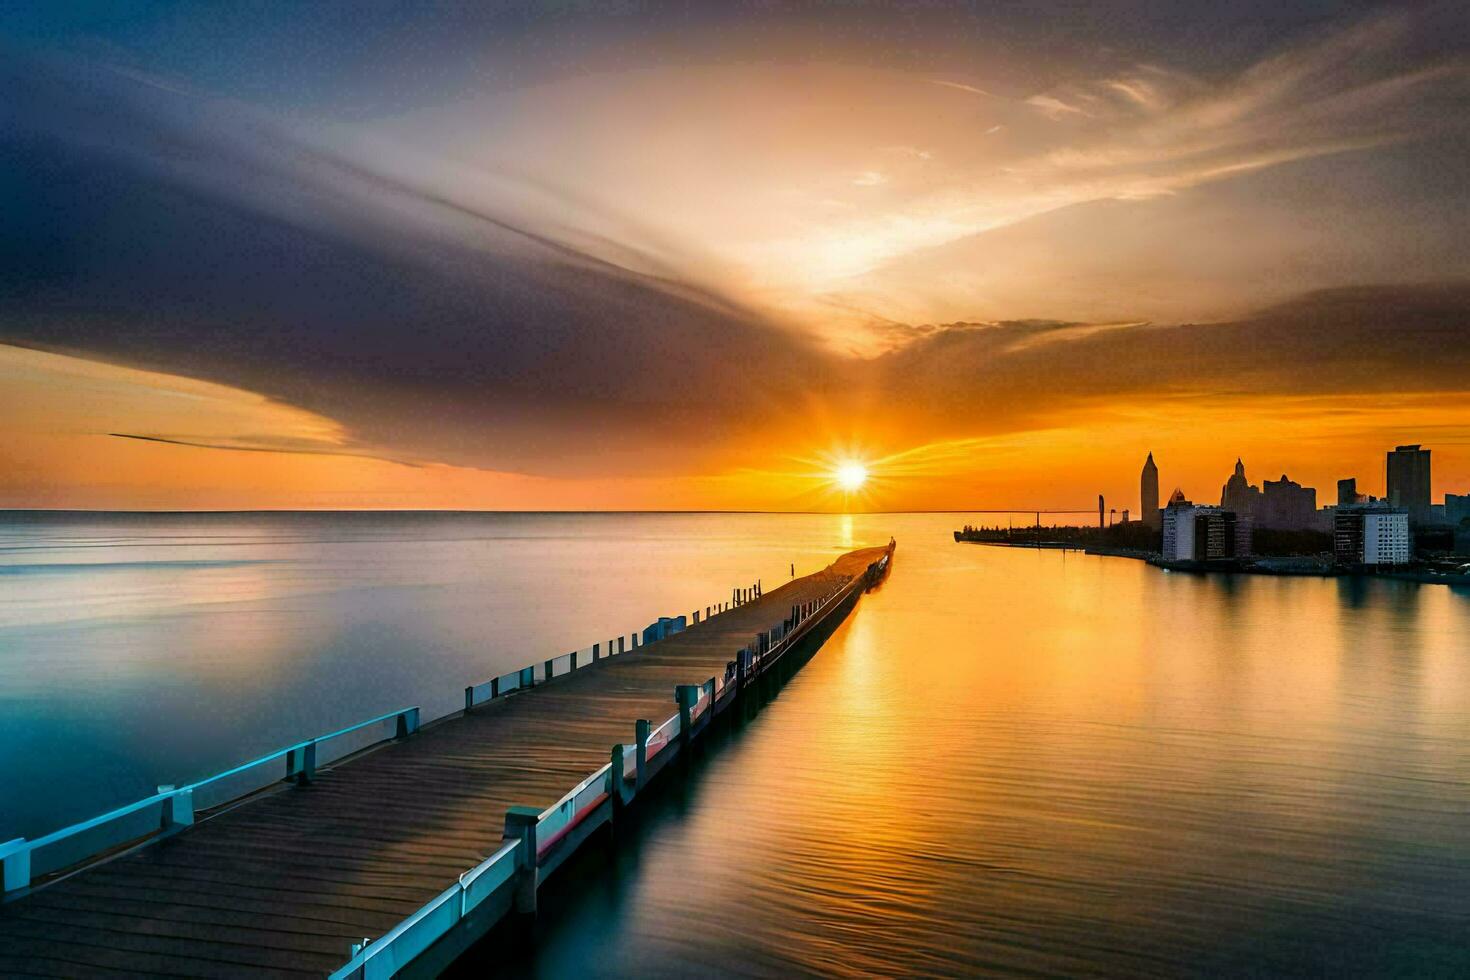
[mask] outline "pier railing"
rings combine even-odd
[[[420,707],[414,706],[382,714],[324,735],[298,742],[187,785],[163,785],[153,795],[32,840],[19,838],[0,844],[0,862],[3,866],[3,894],[7,895],[30,886],[37,879],[63,871],[192,824],[196,813],[248,796],[274,784],[277,778],[260,778],[265,766],[284,759],[286,782],[307,783],[314,779],[317,767],[387,740],[363,738],[360,733],[386,723],[394,723],[394,739],[403,739],[420,728]],[[620,655],[642,648],[638,631],[515,670],[464,689],[465,709],[586,667],[607,656]],[[733,590],[731,602],[711,604],[686,616],[663,617],[655,624],[659,637],[681,631],[691,619],[697,624],[761,594],[758,582],[748,588]],[[339,750],[329,758],[318,748],[334,742]]]
[[[284,780],[300,783],[311,782],[318,766],[387,739],[351,739],[347,747],[329,759],[318,748],[391,722],[394,728],[393,739],[406,738],[419,728],[420,709],[416,706],[399,709],[286,747],[183,786],[162,785],[154,795],[33,840],[17,839],[0,845],[0,855],[4,868],[5,893],[28,887],[36,878],[75,866],[91,858],[194,824],[196,812],[240,798],[243,778],[249,774],[256,777],[243,796],[269,785],[276,780],[259,781],[257,771],[272,763],[285,762]],[[212,789],[220,798],[211,801],[208,797]]]
[[[676,752],[682,733],[688,738],[696,725],[702,728],[744,685],[752,683],[855,593],[872,587],[887,573],[896,544],[891,540],[886,552],[861,575],[817,599],[792,608],[790,617],[760,635],[738,652],[725,677],[714,677],[699,686],[694,697],[681,702],[682,693],[693,686],[676,687],[675,700],[681,708],[657,726],[637,722],[635,744],[622,743],[612,746],[612,762],[588,776],[551,807],[532,816],[526,837],[513,838],[479,869],[498,859],[507,862],[492,879],[497,885],[482,890],[482,898],[501,888],[501,900],[509,905],[507,894],[519,877],[529,878],[532,904],[539,877],[551,871],[565,859],[568,840],[577,831],[580,838],[610,820],[615,801],[629,799],[617,782],[637,781],[634,792]],[[433,944],[427,933],[437,927],[442,938],[468,913],[452,913],[456,885],[431,901],[398,927],[368,945],[353,948],[351,959],[331,975],[331,980],[371,980],[392,975]],[[529,856],[523,849],[521,863],[513,866],[502,855],[512,848],[525,849],[529,840]],[[513,808],[507,826],[520,808]]]
[[[455,882],[382,936],[353,944],[348,961],[331,975],[334,980],[369,980],[394,976],[473,914],[492,922],[515,903],[534,902],[537,882],[562,862],[583,838],[611,819],[612,807],[630,799],[629,782],[635,792],[737,695],[858,590],[869,588],[887,571],[893,543],[867,571],[816,600],[793,607],[788,618],[755,636],[720,676],[675,689],[676,712],[655,727],[640,721],[635,726],[635,742],[612,746],[612,761],[590,774],[544,811],[513,808],[506,816],[507,837],[492,854],[460,875]],[[185,786],[164,786],[153,796],[34,840],[17,839],[0,845],[5,895],[28,888],[36,878],[79,866],[92,859],[192,825],[197,811],[237,800],[270,785],[270,781],[201,807],[200,791],[230,785],[272,763],[284,763],[284,781],[306,783],[328,759],[318,747],[344,739],[349,744],[330,758],[331,762],[388,739],[365,742],[361,734],[378,725],[393,724],[393,739],[407,738],[420,728],[420,708],[413,705],[287,747]],[[465,710],[597,662],[603,655],[620,656],[641,648],[636,632],[626,645],[622,639],[561,656],[465,688]],[[735,589],[730,602],[706,606],[703,619],[761,597],[759,582],[748,589]],[[650,628],[662,639],[673,619],[664,618]],[[702,620],[698,609],[690,617],[695,624]]]

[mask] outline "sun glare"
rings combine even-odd
[[[864,465],[855,461],[841,464],[835,473],[836,481],[845,492],[853,492],[862,488],[868,478],[868,471]]]

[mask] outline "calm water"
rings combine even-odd
[[[727,597],[731,585],[811,570],[839,549],[899,538],[895,572],[765,711],[656,806],[611,870],[561,890],[522,972],[548,977],[728,974],[1467,974],[1470,962],[1470,594],[1397,582],[1170,575],[1132,561],[953,544],[948,531],[975,516],[413,515],[15,520],[0,523],[0,833],[29,835],[360,717],[415,702],[430,716],[455,708],[465,683]]]
[[[956,545],[944,538],[961,516],[860,519],[858,531],[894,529],[900,544],[893,574],[767,709],[659,806],[612,871],[565,888],[522,971],[541,976],[984,974],[1035,975],[1467,975],[1470,971],[1470,595],[1406,583],[1170,575],[1133,561]]]

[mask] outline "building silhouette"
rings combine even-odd
[[[1142,470],[1140,484],[1141,512],[1140,518],[1146,526],[1158,529],[1161,525],[1161,515],[1159,507],[1158,471],[1150,451]]]
[[[1406,510],[1412,523],[1426,523],[1430,517],[1430,477],[1431,473],[1430,452],[1416,444],[1398,446],[1387,454],[1386,461],[1388,502],[1393,507]]]
[[[1316,493],[1315,488],[1304,487],[1283,474],[1278,481],[1264,480],[1259,510],[1259,526],[1279,530],[1307,530],[1317,526]]]
[[[1458,494],[1446,493],[1445,498],[1445,522],[1453,526],[1458,526],[1463,522],[1470,519],[1470,494]]]
[[[1233,473],[1222,489],[1220,507],[1235,513],[1238,518],[1251,519],[1255,517],[1261,501],[1261,490],[1250,484],[1246,477],[1243,462],[1238,458]]]
[[[1356,478],[1345,478],[1337,480],[1337,507],[1344,507],[1366,502],[1367,498],[1357,491]]]

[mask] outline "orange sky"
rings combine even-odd
[[[816,17],[754,10],[728,24],[718,9],[647,29],[593,10],[509,27],[495,17],[429,43],[382,10],[393,29],[310,33],[269,13],[227,52],[209,47],[217,25],[190,14],[97,25],[84,16],[36,32],[2,70],[15,104],[1,135],[15,189],[0,241],[0,507],[156,509],[363,508],[864,510],[1071,507],[1137,508],[1137,469],[1153,451],[1163,487],[1213,501],[1238,455],[1253,482],[1288,474],[1332,500],[1340,476],[1382,493],[1384,451],[1415,441],[1433,450],[1434,495],[1470,491],[1470,123],[1470,59],[1454,43],[1455,11],[1433,8],[1309,18],[1263,2],[1255,28],[1231,22],[1231,46],[1196,43],[1214,7],[1131,26],[1123,16],[917,13],[897,22],[883,5]],[[873,474],[861,494],[843,495],[831,474],[852,459]],[[405,50],[434,53],[436,72],[404,69]],[[282,70],[281,43],[312,49]]]
[[[1470,486],[1470,396],[1445,394],[1333,397],[1261,396],[1235,399],[1226,407],[1204,398],[1096,404],[1045,427],[984,437],[928,443],[900,426],[868,435],[825,428],[803,433],[807,419],[795,419],[774,450],[761,438],[751,447],[721,446],[722,452],[748,462],[723,469],[712,452],[687,471],[652,477],[546,477],[424,462],[386,460],[354,442],[337,423],[238,389],[0,345],[0,428],[4,434],[0,507],[165,509],[703,509],[838,510],[1092,507],[1100,491],[1117,510],[1137,508],[1137,474],[1144,452],[1154,451],[1165,490],[1180,485],[1193,499],[1214,501],[1239,452],[1254,483],[1286,473],[1319,489],[1319,504],[1331,503],[1337,477],[1356,474],[1363,492],[1383,493],[1383,450],[1428,429],[1424,440],[1434,451],[1435,494]],[[861,493],[845,495],[835,483],[836,468],[847,459],[866,462],[871,478]],[[198,446],[113,436],[111,431],[186,432]],[[263,432],[298,442],[298,452],[241,449]]]

